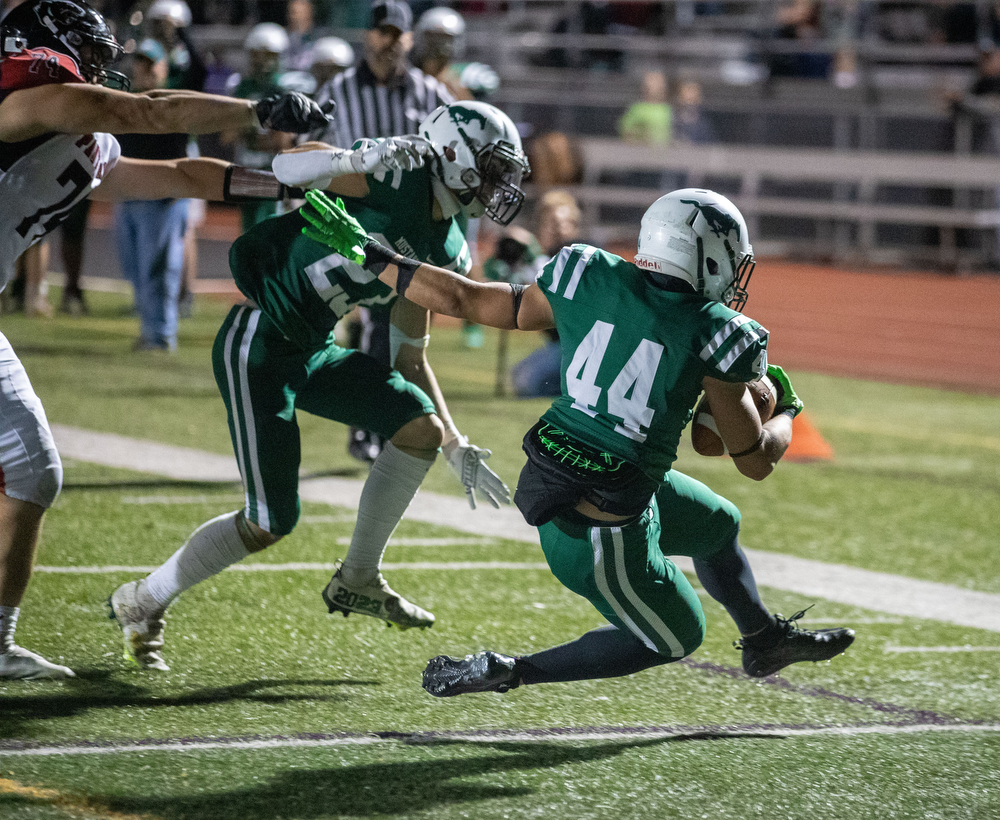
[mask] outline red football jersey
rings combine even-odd
[[[13,272],[14,262],[25,250],[59,225],[74,205],[89,194],[119,159],[120,149],[116,139],[110,134],[76,134],[50,133],[20,142],[0,142],[0,291],[5,287]],[[11,92],[49,84],[85,82],[72,58],[46,48],[36,48],[5,57],[0,62],[0,106]]]

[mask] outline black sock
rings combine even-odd
[[[608,625],[590,631],[574,641],[519,658],[518,663],[522,683],[527,684],[595,679],[624,676],[675,660],[662,655],[648,648],[635,636],[612,625]]]
[[[741,634],[745,636],[761,633],[762,637],[772,631],[768,628],[777,624],[760,599],[751,567],[735,536],[731,545],[706,558],[694,558],[694,565],[698,579],[711,597],[723,605],[736,624]]]

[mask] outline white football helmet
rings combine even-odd
[[[274,23],[259,23],[252,28],[244,41],[243,48],[248,51],[261,51],[281,55],[289,48],[289,39],[284,27]]]
[[[330,63],[342,68],[349,68],[354,64],[355,60],[354,50],[349,43],[339,37],[329,36],[317,39],[313,44],[310,50],[310,56],[311,64],[322,63]]]
[[[151,20],[167,20],[177,27],[182,28],[190,26],[192,21],[192,13],[185,0],[155,0],[146,12],[146,19]]]
[[[674,191],[661,197],[649,207],[642,219],[635,264],[651,273],[673,276],[688,282],[702,296],[725,304],[739,312],[744,306],[748,296],[746,288],[755,266],[752,248],[748,240],[746,223],[739,211],[729,199],[713,191],[689,188]]]
[[[414,28],[414,44],[411,58],[414,65],[421,65],[426,58],[440,58],[448,61],[460,59],[464,52],[466,24],[461,15],[450,8],[442,7],[435,7],[428,10],[421,15]]]
[[[464,101],[439,107],[429,114],[421,124],[418,133],[433,144],[435,155],[431,160],[431,170],[456,196],[466,216],[476,218],[485,214],[502,225],[508,225],[519,211],[525,196],[520,186],[531,167],[522,149],[520,136],[513,122],[500,110],[484,102]]]

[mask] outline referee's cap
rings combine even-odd
[[[369,29],[376,29],[385,26],[391,26],[397,28],[402,34],[412,30],[412,13],[408,4],[399,0],[378,0],[372,6]]]

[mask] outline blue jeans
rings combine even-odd
[[[125,276],[134,286],[137,311],[140,317],[142,341],[151,345],[175,350],[177,343],[178,306],[188,208],[188,200],[161,199],[161,200],[123,202],[115,206],[115,230],[121,267]]]

